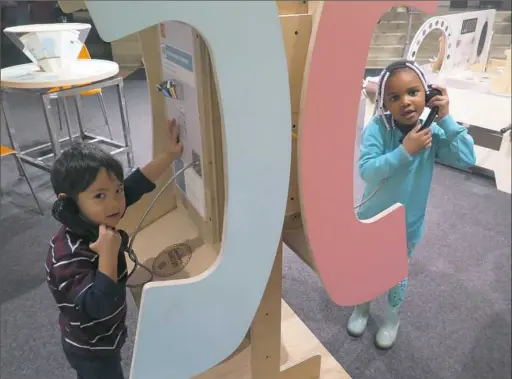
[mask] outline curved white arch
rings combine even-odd
[[[440,30],[445,37],[445,52],[442,65],[441,70],[447,70],[452,67],[453,53],[452,41],[454,40],[452,37],[453,33],[450,24],[448,20],[442,16],[437,16],[429,19],[422,25],[414,37],[407,54],[407,59],[410,60],[416,61],[416,56],[421,45],[428,34],[433,30]]]
[[[469,70],[470,66],[476,63],[485,65],[488,59],[490,46],[493,33],[492,30],[496,14],[496,10],[489,9],[489,10],[466,12],[433,17],[429,19],[420,27],[413,40],[407,55],[408,59],[415,60],[418,49],[426,36],[431,30],[438,29],[446,36],[446,46],[441,72],[444,73],[455,70]],[[482,34],[484,27],[486,28],[486,33]]]
[[[201,32],[209,46],[216,71],[225,129],[227,179],[227,201],[222,249],[217,263],[203,275],[187,280],[150,283],[145,286],[142,299],[131,376],[140,379],[161,378],[186,379],[199,374],[220,362],[236,349],[249,328],[261,300],[274,260],[280,238],[287,200],[291,155],[291,119],[287,63],[276,3],[272,1],[89,1],[86,5],[103,40],[112,41],[162,22],[173,20],[187,23]]]

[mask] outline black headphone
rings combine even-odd
[[[52,214],[53,218],[68,228],[74,234],[82,238],[86,238],[92,242],[98,239],[99,231],[99,227],[86,218],[81,212],[77,204],[74,199],[68,196],[60,196],[54,203],[52,207]],[[129,240],[129,236],[124,230],[116,229],[120,235],[122,240],[121,245],[123,249],[128,246]]]

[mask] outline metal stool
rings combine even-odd
[[[24,162],[47,172],[51,172],[51,165],[44,161],[48,158],[56,158],[60,155],[62,150],[60,143],[78,138],[85,142],[92,143],[99,143],[114,148],[109,154],[114,155],[126,153],[128,169],[132,169],[134,165],[133,149],[130,136],[130,128],[124,90],[123,77],[116,76],[96,82],[68,88],[57,88],[52,92],[46,91],[42,92],[37,89],[0,87],[0,100],[11,142],[20,159]],[[35,94],[40,97],[43,107],[45,122],[50,141],[24,150],[20,149],[12,137],[14,130],[10,124],[12,120],[6,101],[6,92],[14,92],[30,94]],[[123,142],[118,142],[112,138],[99,136],[85,131],[82,114],[81,99],[81,94],[103,89],[103,87],[115,86],[117,91],[123,136]],[[67,121],[67,131],[69,136],[61,139],[58,135],[57,122],[52,111],[51,100],[55,99],[62,104]],[[79,134],[72,135],[69,120],[69,114],[64,98],[74,97],[78,120]],[[51,153],[42,155],[41,151],[51,148]],[[32,155],[37,153],[38,157]]]
[[[109,133],[110,139],[113,139],[112,131],[108,120],[106,108],[101,88],[95,88],[82,92],[74,98],[79,96],[81,97],[96,96],[98,100],[103,116],[106,125]],[[57,98],[57,113],[59,122],[60,130],[63,130],[63,124],[61,116],[61,105],[64,112],[65,121],[70,142],[72,142],[72,134],[69,113],[66,100],[72,95],[68,95],[67,97],[61,98]],[[85,44],[84,44],[77,59],[91,59],[91,57]],[[53,93],[72,88],[70,85],[65,87],[56,87],[51,89],[46,93]],[[85,123],[81,119],[81,113],[78,108],[80,105],[78,101],[74,104],[77,106],[77,116],[79,119],[79,125],[83,125]]]
[[[3,158],[7,156],[13,156],[23,177],[24,177],[29,187],[41,215],[44,215],[44,213],[41,206],[37,196],[30,181],[26,172],[23,164],[18,156],[16,151],[12,148],[8,147],[4,145],[0,145],[0,158]]]

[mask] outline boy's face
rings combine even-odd
[[[393,118],[401,124],[412,125],[416,125],[425,107],[425,91],[422,82],[416,73],[412,70],[407,68],[396,71],[389,77],[386,83],[384,91],[384,107],[392,114]]]
[[[111,227],[115,227],[119,222],[124,213],[126,204],[123,186],[123,183],[118,180],[115,175],[111,174],[106,170],[103,167],[98,173],[94,182],[83,192],[78,195],[78,205],[81,211],[89,220],[98,225],[102,224]]]

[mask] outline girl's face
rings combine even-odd
[[[404,68],[396,71],[391,74],[386,83],[384,90],[384,106],[391,114],[396,121],[401,124],[412,125],[416,125],[425,107],[425,91],[422,83],[419,77],[412,69]]]

